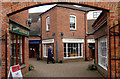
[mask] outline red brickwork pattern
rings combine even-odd
[[[119,14],[118,11],[118,3],[116,2],[81,2],[77,1],[79,2],[69,1],[66,0],[66,2],[77,3],[78,4],[82,4],[90,6],[102,8],[110,10],[108,14],[107,15],[107,29],[109,29],[109,26],[113,26],[113,22],[116,24],[118,24],[118,18],[119,16],[120,18],[120,16],[117,15]],[[26,8],[26,9],[30,7],[31,6],[33,6],[41,4],[50,3],[54,2],[55,1],[50,2],[52,1],[50,0],[47,2],[37,2],[31,3],[33,2],[28,2],[20,3],[12,5],[8,4],[9,5],[11,6],[7,6],[3,7],[2,12],[2,18],[3,18],[1,23],[2,23],[3,30],[4,29],[9,27],[8,22],[8,17],[6,15],[13,12],[20,10],[24,8]],[[120,70],[119,67],[120,69],[119,64],[120,62],[119,61],[117,62],[118,66],[118,70]],[[109,31],[108,33],[108,41],[109,41]],[[109,70],[109,66],[108,69],[108,74],[110,71]],[[108,42],[108,48],[109,47],[109,43],[110,42]],[[110,44],[114,45],[113,42]],[[61,1],[57,0],[59,1],[57,2],[63,2]],[[9,43],[8,45],[8,50],[9,48]],[[4,52],[5,54],[4,50],[3,48],[3,54]],[[120,76],[120,73],[118,72],[119,73],[118,76]],[[8,33],[8,37],[9,39],[9,35]],[[109,52],[109,48],[108,49],[108,53]],[[3,47],[5,47],[4,44]],[[114,72],[114,70],[111,71]],[[120,46],[116,46],[119,47],[120,47]],[[9,54],[9,49],[8,52]],[[4,54],[3,55],[4,58]]]

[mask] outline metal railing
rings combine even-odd
[[[117,71],[116,66],[116,60],[120,60],[120,57],[119,59],[116,55],[116,40],[117,38],[115,37],[119,37],[118,40],[119,38],[119,42],[120,40],[120,24],[116,24],[118,25],[115,25],[111,27],[110,26],[109,33],[109,55],[110,69],[110,79],[111,79],[112,74],[111,67],[111,61],[114,61],[115,65],[115,70],[114,74],[115,74],[114,78],[116,79],[117,77],[116,73],[117,75],[116,69]],[[114,51],[114,56],[111,55],[112,52],[110,51],[112,51],[114,47],[114,50],[113,53]],[[114,45],[111,45],[111,39],[114,41]],[[112,48],[112,50],[111,47],[112,46],[115,46],[113,47]],[[116,29],[117,29],[117,30],[116,31]]]

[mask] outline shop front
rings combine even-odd
[[[41,40],[29,40],[29,58],[35,58],[39,57],[40,50],[39,49],[41,42]]]
[[[29,36],[29,33],[30,29],[24,26],[19,24],[16,22],[12,20],[8,21],[10,22],[9,25],[10,39],[10,64],[11,66],[19,64],[21,67],[21,65],[25,65],[25,61],[26,55],[25,57],[26,50],[25,52],[25,47],[28,46],[25,39]]]
[[[70,59],[79,58],[83,58],[83,49],[84,39],[68,39],[70,38],[66,39],[63,38],[62,41],[64,45],[64,59]]]
[[[95,39],[87,39],[88,46],[89,50],[88,48],[89,59],[95,59]]]
[[[54,39],[46,39],[48,40],[44,40],[42,41],[43,47],[43,58],[47,58],[48,54],[48,50],[49,46],[51,46],[54,54]]]

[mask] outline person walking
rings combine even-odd
[[[49,61],[52,61],[52,63],[55,63],[54,56],[52,48],[52,46],[49,46],[48,51],[48,53],[47,64],[49,64]]]

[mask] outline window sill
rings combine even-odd
[[[70,31],[76,31],[76,29],[70,29]]]
[[[97,64],[107,71],[107,68],[101,64],[99,63]]]
[[[20,66],[20,69],[22,69],[26,67],[26,64],[24,64]]]
[[[42,57],[45,58],[47,58],[47,56]]]
[[[79,57],[64,57],[64,59],[72,59],[83,58],[82,56],[77,56]]]
[[[46,30],[46,32],[49,32],[49,30]]]

